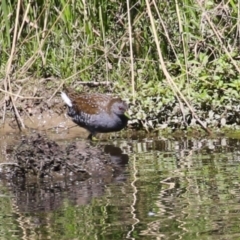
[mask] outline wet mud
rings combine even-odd
[[[12,202],[14,202],[16,211],[23,212],[33,212],[50,211],[59,208],[66,199],[73,203],[78,205],[87,204],[95,197],[99,197],[103,195],[108,184],[116,183],[120,184],[125,182],[127,177],[125,173],[128,162],[128,155],[123,153],[120,148],[112,144],[112,138],[116,139],[126,133],[126,131],[115,133],[96,135],[100,142],[91,143],[86,139],[89,134],[86,130],[73,123],[66,113],[66,107],[58,93],[50,99],[51,93],[46,90],[41,90],[40,86],[35,89],[29,88],[28,96],[39,97],[42,99],[27,99],[18,102],[18,110],[25,127],[19,128],[19,121],[17,122],[10,105],[6,110],[6,117],[1,111],[0,132],[0,181],[1,187],[7,190],[7,196],[11,196]]]
[[[19,132],[7,124],[1,130],[1,137],[0,146],[1,150],[0,157],[0,181],[2,185],[7,188],[9,193],[13,198],[18,211],[23,212],[50,211],[60,207],[66,198],[74,204],[80,205],[89,203],[93,197],[98,197],[104,194],[106,184],[124,182],[126,179],[125,171],[128,161],[128,155],[124,154],[120,148],[112,145],[110,141],[99,140],[98,142],[91,142],[86,139],[88,133],[83,129],[75,125],[65,116],[59,116],[55,115],[55,120],[52,116],[46,115],[41,118],[42,121],[35,120],[35,125],[28,124],[28,129],[22,132]],[[47,118],[51,119],[50,123]]]
[[[19,113],[25,126],[19,129],[19,125],[11,109],[6,109],[5,123],[1,121],[0,132],[0,181],[1,187],[12,200],[16,212],[33,212],[51,211],[59,208],[66,199],[74,204],[80,205],[89,203],[95,197],[99,197],[103,195],[108,184],[116,183],[120,184],[125,182],[127,177],[125,173],[128,162],[128,155],[123,153],[121,149],[111,144],[111,137],[115,139],[122,135],[124,131],[116,133],[97,135],[98,142],[91,143],[86,139],[89,133],[84,129],[74,124],[66,114],[66,107],[58,94],[50,101],[37,101],[29,100],[23,101],[19,107]],[[49,95],[43,91],[41,94],[33,96],[46,98]]]

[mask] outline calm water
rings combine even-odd
[[[8,182],[1,179],[0,186],[0,239],[87,239],[91,240],[96,239],[193,239],[240,239],[240,153],[240,140],[224,138],[220,139],[209,139],[155,140],[147,139],[136,141],[129,140],[125,141],[119,140],[105,143],[109,152],[113,148],[112,158],[119,167],[119,171],[114,178],[93,178],[83,182],[74,181],[70,184],[62,180],[44,185],[30,182],[26,183]],[[7,136],[1,138],[1,148],[4,153]],[[3,154],[2,161],[7,156]]]

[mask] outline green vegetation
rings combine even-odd
[[[56,1],[26,1],[2,0],[0,11],[1,20],[0,45],[0,68],[2,117],[4,118],[9,106],[14,112],[17,118],[21,119],[21,110],[27,97],[40,97],[33,88],[42,89],[49,92],[47,100],[52,100],[65,81],[80,91],[89,90],[85,83],[96,83],[100,86],[89,91],[111,92],[125,98],[130,104],[129,114],[132,120],[132,124],[140,125],[146,128],[185,127],[197,121],[203,128],[207,124],[211,127],[216,126],[233,125],[240,124],[239,107],[240,96],[239,57],[239,1],[194,1],[190,0],[174,1],[109,1],[104,0],[94,1]]]

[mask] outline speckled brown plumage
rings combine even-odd
[[[88,138],[92,138],[92,136],[98,132],[108,132],[119,131],[127,125],[128,118],[124,114],[128,107],[126,103],[121,99],[112,97],[108,95],[95,93],[93,94],[78,94],[72,90],[64,86],[62,96],[63,100],[67,103],[68,107],[68,114],[76,124],[87,129],[91,133]]]

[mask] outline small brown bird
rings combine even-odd
[[[64,86],[62,91],[61,96],[64,101],[68,106],[68,114],[76,124],[86,129],[90,132],[88,139],[92,139],[92,137],[98,133],[104,133],[118,131],[122,130],[127,124],[129,118],[124,114],[128,108],[128,104],[120,98],[116,98],[103,94],[96,93],[90,94],[77,94]]]

